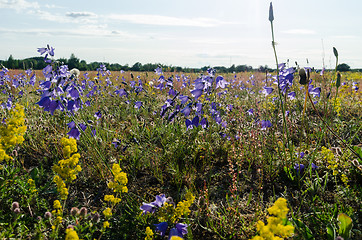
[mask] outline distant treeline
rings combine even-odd
[[[201,68],[191,68],[176,66],[153,63],[142,64],[139,62],[137,62],[131,66],[127,64],[123,65],[116,63],[112,63],[94,62],[88,63],[84,60],[81,60],[72,53],[69,59],[63,58],[57,59],[58,63],[68,65],[68,69],[76,68],[82,71],[93,71],[97,69],[101,65],[99,64],[104,64],[108,70],[113,71],[118,71],[122,70],[127,71],[154,71],[157,67],[161,67],[163,71],[170,72],[204,72],[211,66],[205,66]],[[14,59],[11,54],[7,60],[0,60],[0,64],[4,66],[9,69],[29,69],[40,70],[46,67],[47,63],[45,62],[43,57],[33,57],[20,60],[18,59]],[[237,72],[256,71],[265,72],[267,69],[269,72],[274,70],[265,65],[255,69],[251,66],[245,65],[233,65],[229,67],[219,66],[212,66],[219,73],[230,73]],[[362,69],[351,69],[347,64],[343,63],[339,64],[337,70],[342,71],[349,71],[349,70],[362,72]]]
[[[137,62],[131,66],[127,64],[123,65],[116,63],[112,63],[94,62],[88,63],[84,60],[81,60],[71,53],[70,59],[62,58],[56,60],[61,64],[69,65],[68,66],[69,69],[76,68],[82,71],[93,71],[99,68],[100,64],[104,64],[108,70],[113,71],[118,71],[122,70],[127,71],[154,71],[157,67],[161,67],[163,71],[180,72],[203,72],[207,70],[210,66],[205,66],[201,68],[191,68],[176,66],[153,63],[144,64]],[[33,57],[20,60],[18,59],[14,59],[12,55],[6,60],[0,60],[0,64],[4,66],[9,69],[29,69],[40,70],[44,68],[47,64],[42,57]],[[253,69],[253,67],[246,65],[233,65],[229,67],[220,66],[212,67],[218,71],[216,72],[223,73],[242,72],[256,70],[265,71],[266,69],[271,70],[266,66],[261,66],[257,69]]]

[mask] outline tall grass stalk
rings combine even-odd
[[[292,162],[293,158],[292,150],[292,146],[289,142],[289,133],[288,129],[286,125],[285,110],[285,106],[284,106],[286,98],[286,93],[284,100],[282,93],[280,89],[279,68],[278,58],[277,56],[276,49],[276,45],[274,35],[273,22],[274,18],[273,11],[272,2],[270,2],[269,15],[269,20],[271,24],[272,42],[272,46],[273,48],[276,65],[277,77],[278,89],[278,93],[280,101],[280,103],[279,103],[281,107],[283,120],[283,150],[285,154],[286,152],[285,145],[286,145],[289,151],[290,155],[290,159]],[[286,140],[284,135],[284,134],[286,135]]]

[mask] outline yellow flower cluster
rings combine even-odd
[[[35,184],[35,181],[34,180],[30,178],[30,180],[29,178],[27,182],[29,185],[29,189],[31,192],[32,193],[36,193],[37,191]]]
[[[174,235],[175,236],[171,236],[170,240],[182,240],[184,239],[178,236]]]
[[[337,116],[338,116],[342,115],[340,114],[341,108],[341,101],[340,97],[337,97],[335,100],[335,101],[333,105],[335,112],[336,110]]]
[[[66,231],[66,235],[65,240],[79,240],[79,238],[76,231],[75,230],[71,228],[67,228]]]
[[[184,215],[186,215],[190,213],[190,211],[189,207],[191,206],[195,199],[195,196],[190,192],[188,192],[185,196],[185,200],[178,203],[175,209],[174,214],[172,218],[172,221],[175,222],[179,219]]]
[[[108,221],[104,221],[106,222],[103,222],[103,227],[104,229],[109,228],[110,224]]]
[[[116,204],[120,202],[122,200],[119,198],[115,197],[112,195],[105,195],[104,200],[104,201],[114,203],[112,204]]]
[[[68,190],[68,188],[66,188],[66,185],[62,179],[57,175],[56,174],[53,180],[56,183],[57,187],[57,191],[58,191],[60,195],[62,200],[65,200],[67,197],[69,193]]]
[[[338,164],[332,151],[323,146],[320,153],[322,154],[324,160],[326,160],[328,164],[328,168],[332,170],[333,171],[333,175],[337,175],[338,173],[337,168],[338,170]]]
[[[76,153],[77,149],[77,144],[75,139],[71,138],[70,139],[66,138],[62,138],[61,143],[63,146],[63,154],[65,159],[60,160],[57,165],[53,165],[53,170],[59,175],[55,175],[53,180],[57,185],[57,190],[60,194],[62,199],[66,199],[68,194],[68,190],[66,187],[66,183],[69,183],[76,179],[78,173],[82,170],[80,165],[78,165],[80,154]]]
[[[279,198],[272,207],[268,208],[268,213],[275,216],[268,217],[268,224],[266,225],[261,221],[257,221],[257,230],[260,236],[256,236],[251,240],[281,240],[284,238],[292,236],[294,232],[294,227],[289,225],[284,225],[283,222],[289,210],[287,207],[287,201],[283,198]]]
[[[23,136],[27,128],[24,124],[24,119],[25,115],[23,106],[17,104],[14,108],[9,111],[9,117],[4,120],[6,124],[0,124],[0,164],[3,160],[7,161],[12,160],[12,157],[7,154],[6,151],[17,144],[21,144],[24,140]]]
[[[112,210],[110,208],[106,208],[103,212],[103,213],[106,218],[110,218],[108,217],[112,216]]]
[[[154,233],[153,232],[151,228],[149,227],[147,227],[146,229],[146,233],[145,231],[146,235],[145,240],[152,240],[153,238]]]
[[[112,172],[114,176],[114,182],[112,181],[111,180],[108,184],[108,188],[112,189],[113,191],[117,193],[128,192],[128,189],[126,185],[128,182],[127,174],[124,172],[122,172],[122,170],[119,165],[119,164],[114,163],[112,167]]]
[[[349,186],[348,183],[349,180],[347,176],[344,172],[342,171],[348,167],[348,163],[347,161],[343,163],[343,161],[339,160],[338,157],[336,157],[332,151],[333,150],[327,149],[327,148],[323,146],[321,150],[321,154],[322,154],[324,160],[326,160],[328,165],[328,169],[330,169],[333,171],[333,175],[336,176],[340,173],[340,176],[341,180],[345,185],[347,187]]]
[[[53,203],[53,206],[54,210],[52,212],[53,215],[56,216],[62,216],[62,208],[61,204],[59,200],[55,200]]]

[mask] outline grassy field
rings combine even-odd
[[[0,73],[1,104],[0,147],[0,238],[43,239],[163,239],[173,235],[189,239],[278,239],[273,235],[288,239],[334,239],[338,236],[348,239],[362,239],[361,229],[362,113],[361,74],[349,72],[341,73],[339,86],[336,72],[311,73],[305,86],[299,83],[300,77],[294,69],[281,64],[278,72],[270,73],[246,72],[221,76],[211,70],[201,75],[177,73],[147,72],[109,72],[101,66],[96,72],[82,73],[76,78],[52,62],[52,68],[37,72],[2,69]],[[305,98],[307,85],[310,97]]]

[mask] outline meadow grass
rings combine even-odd
[[[11,109],[16,103],[24,107],[26,130],[23,143],[6,147],[2,141],[2,147],[12,159],[1,161],[0,196],[0,238],[62,239],[76,235],[84,239],[153,239],[161,239],[162,230],[153,224],[167,221],[166,238],[178,222],[188,224],[184,239],[249,239],[258,234],[257,226],[268,218],[268,210],[279,197],[287,200],[289,212],[284,221],[294,227],[293,239],[330,239],[339,236],[361,239],[361,175],[362,101],[360,88],[362,75],[357,73],[342,73],[338,96],[333,81],[335,73],[327,71],[322,75],[312,72],[310,77],[313,81],[311,90],[320,86],[320,96],[312,97],[315,107],[308,103],[303,117],[305,89],[298,82],[298,73],[291,73],[294,79],[293,83],[281,99],[277,89],[275,73],[248,72],[223,75],[222,79],[215,73],[194,74],[168,73],[109,72],[101,68],[97,72],[81,73],[78,80],[66,75],[61,83],[53,81],[50,88],[43,87],[47,79],[40,72],[4,72],[1,79],[2,127],[1,138],[5,139],[6,120],[11,117]],[[65,157],[61,138],[78,137],[69,132],[75,128],[80,134],[76,142],[80,162],[63,169],[77,177],[71,180],[62,178],[69,194],[64,197],[53,180],[56,173],[53,166],[63,164],[71,155]],[[115,192],[108,182],[119,182],[119,173],[111,169],[117,164],[126,175],[127,191]],[[49,99],[65,106],[63,110],[60,104],[53,112],[39,102],[51,92],[58,92]],[[160,194],[166,194],[161,205],[151,204],[153,213],[142,214],[140,207],[157,199]],[[202,93],[198,97],[191,91],[198,88],[198,84],[202,83]],[[68,102],[82,100],[78,110]],[[105,195],[111,195],[120,200],[106,201]],[[33,87],[29,82],[33,73],[37,78]],[[354,224],[350,230],[342,224],[350,221]],[[182,110],[188,106],[191,111],[187,117]],[[81,172],[70,172],[79,163]],[[284,121],[280,109],[281,102],[285,108]],[[271,87],[275,90],[269,94],[264,87]],[[189,97],[183,104],[180,95]],[[61,206],[55,207],[55,200],[60,200]],[[196,198],[187,204],[191,194]],[[51,74],[60,79],[58,71]],[[84,132],[78,124],[85,124]],[[147,226],[153,234],[146,233]],[[295,97],[287,96],[294,91]],[[73,120],[75,126],[68,127]],[[326,128],[327,123],[333,133]],[[75,89],[79,95],[74,97]]]

